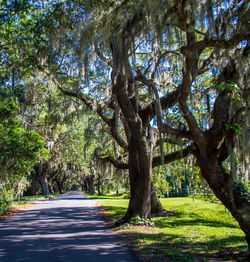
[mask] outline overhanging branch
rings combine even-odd
[[[194,149],[194,145],[191,145],[184,149],[168,154],[164,156],[164,164],[167,164],[183,158],[189,156],[187,155],[191,154]],[[154,167],[162,165],[161,158],[161,156],[156,156],[158,157],[154,157],[152,163],[152,164],[153,169]]]
[[[114,126],[114,117],[112,118],[108,118],[104,113],[104,109],[103,111],[104,106],[98,100],[94,99],[87,98],[85,95],[71,91],[65,90],[62,86],[57,80],[57,79],[53,77],[53,78],[49,75],[51,79],[53,82],[63,94],[80,99],[85,105],[88,108],[92,111],[98,114],[102,119],[109,127],[110,128],[110,132],[113,137],[117,142],[123,149],[127,150],[127,144],[122,138],[119,134],[119,133]]]
[[[118,169],[128,169],[128,164],[120,161],[121,160],[115,159],[111,156],[109,155],[102,156],[98,154],[98,150],[96,149],[94,152],[95,156],[99,159],[105,162],[109,162],[115,167]]]

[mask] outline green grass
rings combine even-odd
[[[31,203],[27,201],[17,202],[15,201],[11,203],[10,208],[9,210],[14,209],[20,209],[25,208],[25,207],[30,205]]]
[[[237,223],[222,205],[205,201],[200,199],[187,198],[175,198],[161,199],[161,202],[166,209],[174,212],[175,216],[153,217],[152,220],[155,224],[155,227],[137,226],[121,226],[117,231],[125,236],[130,245],[139,250],[142,255],[147,257],[151,261],[155,261],[164,257],[170,259],[170,261],[193,261],[198,258],[198,261],[207,261],[208,257],[215,257],[225,259],[231,259],[233,254],[247,251],[247,245],[245,241],[244,236]],[[102,206],[110,217],[112,221],[116,221],[125,214],[128,204],[128,200],[108,195],[110,196],[100,198],[96,197],[99,206]]]
[[[23,201],[32,201],[39,200],[43,200],[47,199],[52,198],[58,195],[59,194],[52,194],[48,195],[45,196],[43,195],[27,196],[24,196],[20,197],[20,200]],[[19,200],[17,198],[16,197],[15,201]]]
[[[43,200],[48,199],[49,196],[38,195],[36,196],[26,196],[20,197],[20,200],[23,201],[28,201]]]

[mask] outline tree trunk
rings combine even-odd
[[[156,215],[161,213],[165,211],[166,211],[161,204],[159,199],[155,191],[153,183],[152,182],[151,189],[151,215]]]
[[[128,143],[128,162],[130,186],[130,199],[128,209],[122,221],[128,221],[133,217],[138,216],[144,218],[149,218],[151,214],[151,190],[152,168],[152,162],[150,150],[147,139],[147,129],[149,122],[149,118],[143,122],[138,113],[138,102],[135,95],[136,91],[134,79],[129,62],[128,52],[129,53],[128,37],[123,37],[122,41],[122,45],[114,41],[111,45],[111,48],[113,60],[113,66],[112,77],[114,92],[115,95],[123,116],[123,122]]]
[[[87,177],[88,189],[88,194],[93,195],[95,193],[95,189],[94,182],[95,177],[94,175],[90,175]]]
[[[198,160],[198,164],[201,170],[201,174],[206,180],[216,196],[222,203],[228,209],[232,215],[237,221],[239,223],[240,227],[245,234],[245,238],[248,244],[249,251],[250,249],[250,198],[249,194],[240,187],[234,180],[231,174],[226,173],[219,162],[217,161],[216,157],[212,158],[203,158],[199,157]]]
[[[139,142],[139,147],[138,143],[134,143],[132,137],[129,146],[129,168],[130,190],[131,194],[128,209],[124,218],[125,221],[129,221],[132,217],[139,216],[145,218],[149,218],[151,214],[151,185],[152,163],[150,160],[149,151],[147,146],[147,142],[142,139]]]
[[[43,195],[49,195],[50,193],[47,177],[46,171],[44,171],[44,167],[43,163],[39,162],[35,168],[36,174],[36,180],[38,181],[42,188]]]
[[[49,195],[50,193],[50,192],[47,179],[45,174],[43,174],[38,178],[39,180],[39,182],[42,187],[42,191],[44,196]]]
[[[98,172],[97,187],[98,195],[101,195],[99,196],[103,195],[102,188],[102,180],[100,172]]]
[[[62,186],[60,182],[57,180],[56,179],[56,183],[60,194],[62,194],[62,190],[63,192],[62,187]]]

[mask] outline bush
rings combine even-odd
[[[13,200],[13,196],[12,192],[7,190],[1,189],[0,190],[0,215],[2,215],[6,213],[10,207],[11,204]]]

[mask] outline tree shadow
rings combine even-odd
[[[28,210],[21,213],[9,219],[4,220],[0,222],[0,262],[19,261],[34,261],[38,262],[43,261],[80,261],[84,258],[84,261],[138,261],[121,242],[119,238],[107,227],[102,217],[94,206],[79,206],[69,207],[46,207]]]
[[[184,213],[180,212],[174,212],[174,215],[171,215],[171,219],[164,219],[163,217],[162,221],[157,222],[159,227],[169,227],[188,226],[206,226],[220,228],[218,227],[238,228],[238,226],[237,225],[230,222],[225,222],[207,218],[208,217],[205,218],[199,215],[195,214],[188,214],[189,220],[187,220],[186,216],[188,216]]]
[[[143,261],[183,261],[187,262],[198,261],[207,261],[207,259],[212,259],[212,261],[221,261],[225,259],[233,259],[237,258],[237,261],[249,261],[249,254],[247,251],[247,245],[242,245],[236,247],[242,251],[242,253],[235,253],[235,248],[230,247],[230,245],[235,244],[242,240],[242,237],[237,236],[233,236],[227,237],[220,239],[214,239],[203,242],[196,243],[189,240],[189,239],[176,234],[167,234],[161,233],[153,234],[129,232],[123,233],[122,234],[125,240],[133,247],[138,249],[140,254],[144,259]]]
[[[133,247],[140,250],[144,257],[145,261],[206,261],[207,257],[212,257],[216,259],[234,259],[236,252],[243,252],[243,255],[236,260],[239,261],[250,261],[246,258],[247,244],[239,244],[244,242],[244,236],[233,235],[218,239],[215,235],[214,237],[210,236],[206,241],[191,241],[189,237],[185,237],[180,235],[168,233],[167,234],[161,233],[156,234],[152,233],[139,233],[131,232],[125,228],[126,233],[121,233],[130,244]],[[156,227],[163,228],[163,227],[184,230],[184,226],[190,226],[196,231],[199,226],[204,226],[210,228],[215,228],[215,230],[220,230],[220,228],[225,228],[234,229],[239,228],[234,224],[229,222],[217,221],[208,218],[204,218],[196,214],[188,214],[189,218],[187,221],[187,214],[181,212],[171,213],[171,216],[165,216],[156,222]],[[105,206],[105,209],[113,215],[108,217],[109,221],[119,220],[126,212],[126,207]]]

